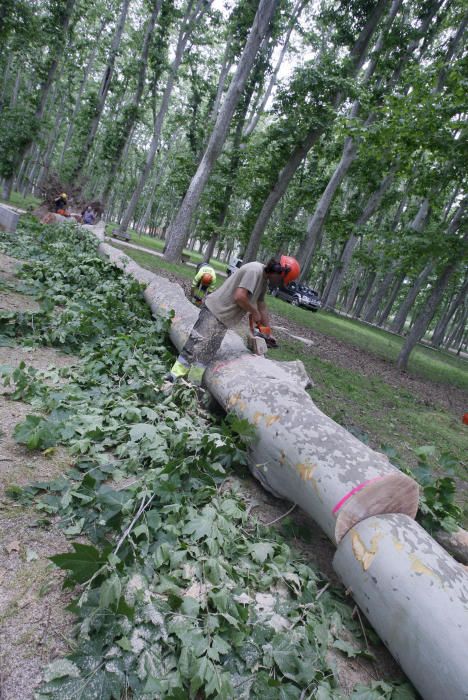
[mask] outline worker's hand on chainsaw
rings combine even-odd
[[[257,309],[253,308],[252,309],[250,313],[252,319],[255,325],[258,325],[261,321],[261,315],[258,311]]]

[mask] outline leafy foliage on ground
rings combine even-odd
[[[71,655],[48,666],[38,698],[105,700],[124,697],[181,699],[186,698],[341,699],[329,657],[330,646],[351,657],[370,654],[361,641],[362,630],[340,592],[328,586],[326,580],[297,556],[276,532],[250,519],[229,472],[245,460],[244,444],[252,437],[250,425],[238,420],[218,424],[201,408],[192,387],[179,386],[168,397],[160,389],[170,356],[166,342],[167,319],[152,319],[142,299],[141,287],[98,257],[94,239],[69,226],[42,228],[28,225],[15,237],[5,237],[3,249],[20,258],[30,258],[21,271],[43,305],[40,314],[7,315],[2,322],[4,336],[17,342],[46,343],[82,354],[79,366],[39,372],[22,364],[14,371],[3,368],[4,382],[14,384],[12,398],[30,402],[34,412],[15,428],[16,439],[31,449],[51,450],[63,443],[77,459],[71,471],[56,480],[9,490],[16,499],[36,498],[44,526],[57,519],[72,542],[72,551],[51,557],[56,565],[68,572],[65,585],[75,588],[76,596],[71,608],[77,617],[76,639]],[[374,682],[370,688],[356,687],[352,696],[355,700],[409,700],[415,696],[409,685]],[[349,644],[349,631],[353,632],[355,643]]]

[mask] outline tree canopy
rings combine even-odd
[[[414,344],[429,333],[434,346],[459,350],[467,343],[466,200],[466,5],[460,0],[319,0],[93,0],[5,0],[0,8],[0,174],[5,199],[15,190],[41,195],[53,181],[73,194],[77,204],[100,199],[107,219],[124,230],[131,228],[164,238],[166,259],[177,262],[184,247],[197,245],[206,257],[264,259],[281,252],[299,257],[303,281],[319,289],[325,307],[407,335],[399,363],[403,369]]]

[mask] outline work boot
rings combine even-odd
[[[162,392],[168,395],[173,389],[179,378],[169,372],[163,376],[163,382],[160,387]]]

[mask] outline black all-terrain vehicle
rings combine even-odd
[[[293,282],[285,287],[277,287],[271,290],[272,295],[290,303],[296,306],[301,306],[309,309],[314,312],[321,308],[321,302],[318,293],[314,290],[304,285]]]

